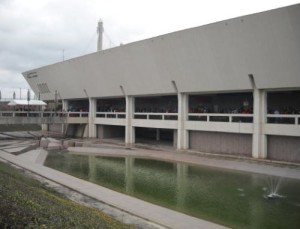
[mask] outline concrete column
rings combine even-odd
[[[67,124],[62,123],[61,126],[61,131],[62,135],[66,135]]]
[[[94,123],[95,116],[96,110],[96,99],[89,98],[89,118],[88,127],[89,132],[88,134],[89,138],[96,138],[97,134],[96,133],[96,125]]]
[[[185,128],[185,121],[187,120],[188,108],[188,95],[183,93],[178,93],[178,120],[177,139],[177,149],[180,150],[184,150],[189,148],[189,145],[188,132]]]
[[[62,100],[62,111],[66,111],[66,112],[68,111],[69,101],[67,100]],[[64,135],[66,134],[67,126],[69,124],[65,123],[62,123],[61,129],[61,133]]]
[[[266,158],[267,156],[267,138],[263,131],[266,121],[267,103],[266,92],[258,89],[254,88],[253,93],[253,126],[252,147],[252,157],[257,158]]]
[[[134,103],[134,97],[130,96],[126,96],[126,118],[125,135],[125,141],[126,147],[131,147],[135,142],[135,130],[133,126],[132,128],[132,120],[134,117],[135,104]]]
[[[62,100],[62,110],[64,111],[68,111],[68,107],[69,103],[68,105],[68,100]]]
[[[160,141],[160,129],[156,129],[156,141]]]
[[[41,125],[42,131],[48,131],[48,124],[43,124]]]

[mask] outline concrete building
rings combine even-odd
[[[149,139],[163,143],[168,142],[179,150],[190,149],[209,153],[230,154],[278,160],[300,162],[300,15],[300,4],[241,17],[172,33],[120,46],[24,72],[24,76],[36,94],[40,93],[41,99],[52,102],[58,93],[64,110],[73,112],[65,129],[69,133],[85,130],[84,136],[95,138],[121,138],[128,146]],[[49,128],[55,129],[54,125]]]

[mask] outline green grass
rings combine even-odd
[[[39,182],[23,174],[22,171],[0,161],[0,228],[90,228],[111,228],[115,229],[122,228],[134,228],[124,224],[101,212],[95,209],[86,207],[64,198],[59,194],[54,191],[47,188]]]

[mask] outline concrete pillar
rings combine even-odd
[[[156,131],[156,141],[160,141],[160,129],[157,128]]]
[[[134,117],[134,112],[135,106],[134,101],[134,97],[130,96],[126,96],[126,118],[125,135],[125,141],[126,147],[131,147],[135,142],[135,129],[136,128],[132,127],[132,120]]]
[[[185,128],[185,121],[187,120],[188,108],[188,95],[183,93],[178,93],[178,120],[177,139],[177,149],[180,150],[185,150],[189,148],[189,145],[188,132]]]
[[[88,132],[89,130],[88,134],[89,138],[96,138],[97,134],[96,133],[96,125],[94,123],[95,116],[96,110],[96,99],[89,98],[89,113]]]
[[[62,100],[62,110],[64,111],[68,111],[68,104],[69,106],[68,100]]]
[[[264,133],[263,129],[266,122],[267,102],[266,93],[265,91],[254,88],[253,93],[253,126],[252,147],[252,157],[257,158],[266,158],[267,156],[267,138],[265,134]]]
[[[41,125],[42,131],[48,131],[49,129],[48,128],[48,124],[43,124]]]
[[[62,111],[66,111],[67,112],[69,108],[68,109],[69,105],[69,101],[67,100],[62,100]],[[66,134],[67,126],[69,124],[62,123],[61,129],[61,133],[64,135]]]
[[[67,127],[68,124],[66,124],[62,123],[61,126],[61,131],[62,135],[66,135],[66,131]]]

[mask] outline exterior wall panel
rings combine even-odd
[[[300,32],[299,28],[300,22],[300,4],[228,20],[194,28],[176,32],[102,51],[22,73],[36,94],[40,91],[37,85],[46,83],[50,92],[41,94],[43,100],[53,100],[56,89],[63,99],[94,97],[108,97],[123,96],[120,86],[121,84],[127,95],[137,96],[142,95],[171,94],[175,92],[172,83],[174,79],[180,92],[243,91],[252,89],[248,75],[253,74],[257,89],[288,88],[300,87],[300,79],[299,75],[300,69]]]
[[[267,137],[268,151],[268,159],[283,161],[294,162],[300,162],[300,137],[280,136],[269,136]]]
[[[207,153],[215,153],[232,155],[236,155],[251,156],[252,152],[252,135],[246,134],[223,133],[215,132],[189,131],[189,139],[190,149],[191,149]]]
[[[62,131],[62,124],[49,124],[49,126],[48,127],[50,132],[61,133]]]

